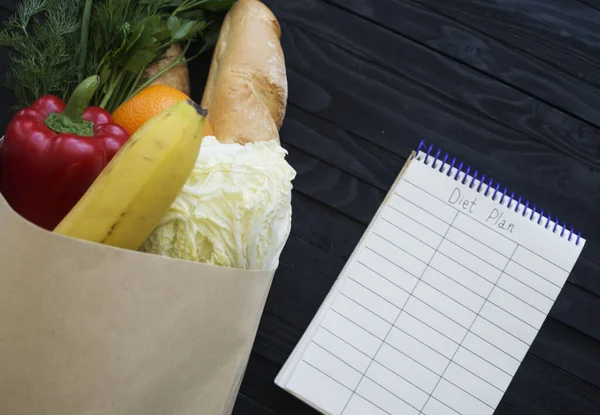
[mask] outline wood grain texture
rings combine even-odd
[[[519,194],[561,218],[592,237],[581,256],[592,264],[576,268],[574,281],[599,294],[598,287],[600,258],[596,254],[600,249],[593,237],[600,226],[599,202],[600,172],[591,170],[580,163],[514,131],[476,116],[468,109],[447,103],[439,95],[404,81],[376,65],[365,62],[357,63],[352,54],[334,45],[289,26],[284,22],[289,39],[284,43],[292,52],[288,60],[291,100],[293,104],[327,119],[360,137],[380,145],[397,154],[408,154],[420,137],[424,137],[465,160],[468,164],[476,166],[501,183],[508,183]],[[377,198],[366,196],[355,202],[368,212],[357,215],[357,209],[349,210],[352,204],[347,198],[341,207],[338,200],[319,200],[337,205],[345,213],[356,218],[368,218],[377,208]],[[312,96],[331,96],[326,106],[313,106]],[[363,121],[366,114],[372,119],[368,124]],[[390,132],[391,139],[380,132]],[[306,58],[307,53],[312,55],[309,63]],[[320,152],[313,147],[313,155]],[[344,193],[351,194],[353,190],[349,189]],[[379,126],[376,134],[373,126]],[[329,191],[322,194],[328,198]]]
[[[332,166],[364,180],[369,181],[368,175],[363,177],[353,169],[349,169],[344,166],[355,164],[363,167],[372,163],[372,154],[368,152],[354,152],[350,163],[345,149],[362,148],[367,140],[351,134],[331,123],[293,108],[289,113],[287,123],[282,130],[284,145],[288,146],[288,135],[293,143],[305,143],[304,151],[312,153],[314,157]],[[333,220],[330,216],[318,219],[312,214],[306,212],[314,208],[301,207],[294,210],[299,223],[300,219],[309,218],[313,223],[314,231],[305,231],[305,237],[317,244],[335,235],[335,231],[330,231],[329,226],[335,226],[339,234],[332,245],[342,244],[348,248],[353,248],[354,244],[348,243],[349,240],[357,242],[360,237],[361,230],[352,228],[345,220],[342,227],[334,225],[342,220],[343,216]],[[585,249],[585,255],[577,263],[568,281],[600,296],[600,265],[594,249]],[[378,160],[381,166],[377,169],[390,173],[385,181],[388,189],[404,163],[404,159],[377,147]],[[334,146],[329,150],[328,140],[320,135],[314,136],[321,143],[308,138],[318,130],[332,137],[353,137],[352,143],[344,146]],[[321,236],[317,236],[323,225],[319,224],[326,224],[327,231]],[[351,212],[344,209],[337,209],[343,212],[351,216]],[[352,234],[350,240],[346,237],[345,232]],[[303,191],[308,191],[309,187],[302,186]],[[350,256],[350,250],[342,254]],[[364,204],[361,199],[355,203]],[[324,206],[328,200],[322,200]],[[324,207],[320,207],[319,212],[323,211]],[[293,126],[291,130],[286,127]],[[327,157],[322,156],[327,153]]]
[[[240,393],[236,402],[234,414],[253,415],[276,415],[276,413],[244,394]]]
[[[302,402],[275,385],[273,379],[277,376],[280,366],[268,359],[255,352],[254,352],[249,362],[247,372],[240,389],[242,393],[252,397],[258,402],[273,412],[280,415],[319,415],[319,413]],[[243,412],[239,412],[236,406],[233,413],[236,415],[247,415]]]
[[[577,0],[521,0],[517,1],[487,0],[458,0],[448,1],[426,0],[415,0],[419,3],[424,4],[437,11],[453,18],[495,38],[541,59],[568,73],[600,87],[600,33],[597,29],[600,18],[600,12]]]
[[[553,107],[564,111],[574,117],[579,117],[596,126],[600,126],[600,89],[563,72],[537,58],[510,47],[505,44],[452,19],[448,18],[410,0],[365,2],[361,0],[326,0],[329,2],[354,13],[445,55],[457,60],[521,91]],[[556,112],[546,118],[549,122],[555,122],[554,117],[558,117],[563,123],[568,123],[569,119],[564,119]],[[585,128],[579,135],[590,137],[594,134],[594,130]]]
[[[600,0],[577,0],[584,4],[597,10],[600,11]]]
[[[360,179],[381,190],[386,191],[390,188],[406,159],[356,135],[349,132],[292,104],[288,109],[287,122],[280,132],[286,137],[286,143],[306,152],[338,169],[346,172]]]
[[[450,103],[454,101],[479,113],[482,117],[492,119],[514,130],[521,132],[566,154],[576,157],[591,166],[600,167],[600,130],[594,126],[488,76],[454,59],[449,58],[394,32],[375,25],[338,7],[316,0],[306,0],[302,2],[277,3],[273,8],[285,22],[299,27],[331,42],[396,74],[400,75],[410,81],[444,95]],[[392,10],[385,14],[398,16],[394,27],[404,27],[405,14],[393,14],[402,11]],[[598,109],[599,93],[589,106]],[[345,0],[337,0],[347,8]],[[595,122],[599,121],[595,113]]]

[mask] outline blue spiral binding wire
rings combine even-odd
[[[524,206],[522,214],[524,217],[530,208],[530,201],[526,199],[524,205],[522,203],[523,198],[520,195],[515,198],[515,194],[512,190],[507,197],[508,188],[504,187],[503,191],[500,191],[500,183],[495,182],[495,188],[493,179],[489,178],[487,184],[483,184],[487,176],[482,173],[479,184],[476,190],[479,194],[484,186],[485,190],[483,194],[487,197],[491,189],[493,192],[491,199],[497,202],[496,198],[499,192],[501,194],[499,202],[502,206],[505,198],[509,198],[506,206],[510,208],[513,201],[516,202],[515,212],[518,212],[519,207]],[[425,152],[424,163],[428,164],[429,158],[433,159],[432,168],[436,168],[436,164],[439,160],[441,164],[438,171],[443,172],[443,168],[447,165],[447,161],[450,155],[446,152],[441,160],[440,158],[441,150],[439,147],[433,156],[431,153],[434,148],[433,144],[427,146],[424,140],[421,140],[416,153]],[[462,184],[472,188],[480,171],[476,170],[473,175],[469,176],[471,166],[467,165],[465,171],[463,172],[464,163],[460,160],[454,176],[454,180],[458,181],[460,173],[465,173],[461,180]],[[540,209],[537,213],[537,207],[533,203],[529,218],[530,222],[534,220],[534,214],[539,213],[537,223],[548,229],[553,216],[548,212],[547,216],[544,215],[544,210]],[[567,238],[570,242],[575,235],[576,237],[575,244],[578,246],[581,238],[581,232],[567,226],[567,223],[563,221],[560,237],[563,237],[568,230]],[[448,171],[445,174],[450,177],[457,161],[455,157],[451,158]],[[559,220],[556,216],[554,222],[551,232],[556,233],[559,224]],[[545,226],[542,222],[542,219],[546,220]],[[467,184],[468,177],[472,180]]]

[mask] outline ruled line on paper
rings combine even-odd
[[[389,324],[393,323],[399,311],[399,307],[374,291],[364,288],[364,286],[358,283],[353,278],[348,278],[345,282],[340,291],[340,293],[370,310],[383,319]],[[380,291],[380,287],[373,287]]]
[[[503,268],[497,266],[491,263],[487,260],[473,253],[466,249],[462,246],[456,243],[452,240],[446,237],[444,240],[450,243],[458,248],[463,251],[473,256],[499,271],[503,271]],[[508,263],[508,257],[504,257],[507,261]]]
[[[403,314],[406,314],[433,330],[446,338],[454,343],[458,345],[459,343],[454,340],[430,325],[425,322],[414,316],[410,313],[404,309]]]
[[[422,226],[432,232],[441,237],[443,237],[443,234],[437,232],[426,224],[420,222],[411,217],[391,204],[389,204],[388,207],[400,214],[406,219],[415,223]]]
[[[536,307],[512,293],[502,287],[498,286],[496,286],[496,288],[501,290],[521,303],[535,310],[540,313],[542,318],[546,318],[546,314],[544,311],[540,310]],[[491,303],[495,304],[494,302],[490,301]],[[514,316],[518,319],[520,317]],[[532,325],[533,329],[534,328],[536,327]]]
[[[546,258],[539,254],[524,246],[520,246],[524,249],[528,251],[532,254],[549,263],[555,266],[568,274],[569,272],[568,270],[561,266]],[[439,201],[445,204],[449,207],[454,209],[458,211],[457,208],[448,204],[442,199],[432,194],[426,190],[404,178],[403,183],[408,183],[422,191],[428,194]],[[507,237],[496,230],[489,227],[477,220],[471,217],[469,218],[484,226],[488,229],[492,231],[505,238]]]
[[[453,359],[451,363],[458,366],[467,372],[478,378],[482,381],[488,384],[492,387],[496,389],[501,392],[505,392],[504,391],[484,378],[474,373],[470,370],[458,363]]]
[[[532,254],[547,262],[559,268],[568,274],[570,272],[559,265],[548,259],[535,252],[524,246],[520,246],[524,249],[528,251]]]
[[[334,312],[338,315],[363,331],[379,339],[380,340],[384,340],[375,334],[366,329],[342,314],[334,309],[330,308],[330,310]]]
[[[381,217],[383,218],[381,220],[387,223],[391,226],[405,234],[417,240],[430,248],[435,250],[437,248],[433,246],[408,232],[400,228],[385,217]]]
[[[451,223],[438,216],[412,201],[406,198],[402,195],[396,192],[395,195],[401,198],[405,201],[415,206],[421,210],[429,215],[436,217],[438,219],[448,225]],[[410,183],[411,182],[405,181],[406,183]],[[440,200],[442,199],[437,199]]]
[[[462,391],[473,398],[480,402],[491,409],[495,409],[494,407],[479,397],[468,391],[465,388],[458,385],[450,381],[446,378],[444,377],[445,373],[441,379],[451,385]],[[454,362],[450,362],[449,366],[450,368],[453,363]]]
[[[370,356],[349,343],[345,340],[338,336],[330,330],[325,327],[321,326],[319,328],[324,330],[328,332],[349,346],[353,348],[357,351],[370,359]]]
[[[381,320],[387,324],[390,324],[390,322],[379,315],[370,309],[365,306],[361,304],[357,301],[349,297],[345,294],[342,292],[338,293],[343,297],[346,298],[353,303],[373,316],[377,319]]]
[[[495,324],[492,322],[490,322],[490,324]],[[473,373],[474,376],[478,376],[477,375]],[[436,288],[432,286],[432,288],[433,288],[435,289]],[[502,329],[502,327],[498,327],[501,329]],[[443,333],[439,333],[442,335],[443,335]],[[415,339],[418,341],[419,341],[419,339]],[[490,365],[493,365],[491,362]],[[368,265],[362,264],[366,266]],[[482,358],[482,360],[486,360],[484,359]],[[417,320],[421,321],[418,319],[417,319]],[[436,350],[434,349],[433,349],[434,351]],[[444,294],[446,293],[441,293]],[[455,299],[450,299],[453,300]],[[417,298],[416,296],[415,298]],[[408,314],[410,314],[409,312]],[[414,317],[413,315],[412,317]],[[426,324],[425,322],[424,324]],[[431,326],[430,328],[432,328]],[[465,370],[467,370],[466,368]]]
[[[405,249],[396,244],[385,237],[373,231],[372,235],[374,235],[382,239],[386,242],[392,245],[396,248],[401,250],[407,254],[423,264],[427,264],[427,262],[419,258]],[[415,275],[411,273],[411,275],[415,276],[416,277]]]
[[[390,328],[387,334],[384,338],[383,341],[379,347],[369,366],[370,367],[381,348],[386,342],[386,340],[390,334],[394,329],[397,321],[401,314],[403,309],[404,309],[408,300],[413,293],[417,285],[415,285],[411,291],[406,301],[400,309],[400,311],[396,320],[392,326]],[[344,413],[350,401],[348,401],[342,410],[342,414]],[[361,385],[363,378],[364,380],[364,375],[360,382],[359,380],[359,384],[356,389],[355,387],[355,393],[357,389]],[[421,278],[426,269],[426,267],[422,270],[421,276]],[[453,222],[456,218],[457,215],[458,217],[458,213],[457,212],[452,221]],[[444,235],[444,237],[447,233],[449,229],[449,226]],[[431,261],[432,256],[427,264]],[[369,368],[367,368],[368,372]],[[443,242],[443,237],[442,240]]]
[[[433,397],[424,407],[422,413],[425,415],[447,415],[449,409],[451,411],[455,414],[462,415],[452,408],[440,401]],[[444,407],[443,409],[440,409],[440,405]],[[429,409],[427,408],[430,404]]]
[[[520,266],[528,271],[545,280],[549,282],[559,288],[561,288],[561,285],[555,282],[548,279],[537,272],[524,265],[518,261],[514,260],[512,262]]]
[[[384,301],[393,306],[397,307],[394,303],[382,296],[378,293],[374,291],[370,288],[364,285],[350,276],[347,278],[365,289],[376,295]],[[381,277],[385,279],[385,277],[384,277],[380,275]],[[397,288],[401,289],[403,288],[399,287]],[[376,271],[371,270],[374,272]],[[386,279],[388,282],[389,280]]]
[[[461,307],[472,312],[477,312],[470,309],[464,305],[456,299],[429,283],[427,281],[421,280],[421,282],[450,300],[451,301]]]
[[[392,345],[387,344],[392,348],[398,352],[401,353],[408,358],[412,360],[419,365],[428,370],[431,371],[429,368],[411,357],[407,355],[402,351]],[[412,338],[426,347],[430,349],[436,353],[442,355],[439,352],[415,337],[401,329],[398,329],[408,336]],[[499,368],[495,366],[480,356],[473,352],[469,351],[470,353],[474,355],[493,366],[502,371],[508,375],[510,374]],[[478,375],[465,367],[461,366],[466,370],[475,376],[479,377]],[[460,344],[456,342],[457,346]],[[433,370],[432,373],[436,373]],[[486,380],[482,378],[482,380]],[[397,374],[400,376],[402,375]]]
[[[476,336],[491,346],[497,349],[511,358],[517,360],[516,358],[511,355],[500,349],[495,345],[487,340],[481,337],[477,334],[473,332],[469,332],[467,327],[461,325],[457,322],[449,317],[444,315],[447,318],[458,325],[465,330],[467,330],[467,333],[470,333]],[[426,303],[417,297],[411,297],[425,305],[435,311],[441,314],[443,314],[437,310],[437,309],[429,304]],[[477,355],[478,354],[470,350],[472,354],[473,353],[485,360],[482,356]],[[513,337],[514,337],[514,335],[510,333],[506,333],[509,334]],[[493,323],[488,321],[489,325],[490,324],[495,324]],[[483,316],[482,319],[487,321]],[[456,343],[460,345],[460,341]],[[492,364],[494,363],[492,363],[488,361],[488,363]],[[426,323],[422,322],[423,324],[428,324]],[[419,320],[419,321],[423,322],[420,319]],[[500,327],[497,328],[501,329]],[[406,312],[406,310],[403,311]]]
[[[364,377],[362,382],[354,393],[362,397],[367,395],[371,400],[371,402],[376,401],[379,407],[389,413],[394,413],[398,414],[399,412],[408,415],[415,415],[419,413],[410,405],[404,401],[396,397],[384,388],[378,385],[367,377]]]
[[[352,390],[346,385],[339,380],[324,371],[323,369],[316,366],[311,362],[308,361],[303,358],[302,361],[333,381],[347,389]],[[406,399],[398,395],[387,387],[383,385],[371,376],[365,374],[364,377],[368,379],[372,382],[381,387],[394,396],[399,399],[416,409],[412,404],[406,401]],[[417,389],[422,390],[413,384],[408,380],[397,374],[388,368],[382,365],[378,362],[376,362],[378,366],[383,368],[387,370],[403,380]],[[345,362],[340,359],[334,354],[326,349],[321,347],[321,349],[328,353],[331,357],[347,365],[351,369],[357,371]],[[316,345],[315,341],[311,343]]]
[[[481,240],[476,238],[472,235],[467,233],[457,226],[452,228],[468,237],[492,250],[505,257],[508,258],[507,254],[505,254],[494,247],[489,245],[485,242]],[[462,215],[461,218],[464,218],[476,223],[480,223],[474,219],[473,219],[466,215]],[[500,234],[497,235],[502,238],[511,244],[515,243],[508,238]],[[491,231],[491,229],[487,228]]]
[[[457,261],[453,258],[451,256],[447,255],[442,252],[438,252],[442,255],[451,261],[456,263],[457,264],[461,267],[480,277],[485,280],[489,282],[490,282],[489,279],[488,279],[461,263]]]
[[[408,294],[410,293],[407,291],[402,287],[398,285],[393,281],[391,280],[381,273],[375,270],[369,266],[359,260],[356,262],[375,273],[386,280],[400,289],[404,291]],[[399,268],[401,269],[403,268],[398,267],[394,262],[389,261],[390,263]],[[369,247],[365,247],[365,249],[370,250],[370,248]],[[379,255],[376,252],[372,251],[376,254]],[[409,271],[403,270],[404,271],[408,272]]]
[[[394,326],[397,330],[401,332],[405,335],[413,339],[419,343],[423,346],[429,349],[435,353],[436,354],[443,357],[443,358],[447,360],[449,358],[431,346],[425,343],[418,338],[409,333],[401,328]]]
[[[433,396],[440,385],[441,380],[448,382],[448,380],[444,378],[445,375],[448,369],[452,363],[456,354],[460,348],[460,345],[459,347],[452,357],[449,362],[433,390],[430,395],[430,397]],[[472,322],[467,332],[461,341],[460,344],[462,344],[473,327],[477,320],[481,311],[485,305],[485,303],[484,303],[474,320]],[[516,251],[518,247],[518,244],[517,246],[513,252],[513,256]],[[425,406],[428,405],[426,401]],[[488,404],[484,402],[487,406],[489,406]],[[494,408],[490,406],[490,408],[494,409]],[[492,289],[492,293],[493,291],[495,289]],[[510,258],[509,261],[510,263]],[[495,283],[494,286],[496,285]]]
[[[383,368],[414,387],[423,392],[428,393],[420,387],[393,370],[383,365],[377,360],[375,362],[379,367]],[[383,385],[371,376],[365,374],[365,377],[377,385],[381,387],[399,399],[414,407],[410,402],[407,402],[405,397],[400,396],[396,393]],[[350,390],[350,388],[339,380],[333,377],[320,368],[315,366],[312,362],[303,359],[304,362],[330,379],[344,387]],[[348,366],[351,369],[359,373],[360,372],[342,360],[332,352],[314,342],[311,342],[316,345],[326,352],[333,358]],[[456,363],[453,364],[460,367],[465,371],[476,377],[480,378],[482,381],[499,390],[496,386],[491,384],[484,379],[460,365]],[[470,395],[474,398],[480,400],[478,397],[465,390],[461,386],[449,381],[448,383]]]
[[[311,342],[330,355],[334,358],[336,359],[350,368],[359,373],[361,373],[361,371],[360,371],[351,365],[349,364],[338,356],[321,345],[317,342],[313,340]]]
[[[369,380],[389,393],[401,401],[413,408],[417,410],[419,409],[415,407],[415,406],[393,392],[387,387],[380,384],[374,380],[369,376],[365,374],[364,378]]]
[[[477,268],[477,274],[481,276],[492,283],[495,282],[502,272],[502,269],[498,269],[490,265],[486,262],[476,257],[476,256],[464,249],[456,246],[446,239],[445,238],[442,242],[438,251],[443,255],[450,258],[461,258],[461,264],[466,268],[472,271]]]
[[[348,412],[347,415],[363,415],[366,413],[374,415],[391,415],[390,413],[384,410],[365,398],[357,394],[353,394],[349,400],[352,404],[352,412]]]
[[[528,284],[523,282],[523,281],[516,278],[510,274],[508,272],[504,271],[503,275],[507,276],[517,283],[527,287],[528,288],[534,291],[547,299],[552,303],[553,303],[553,299],[549,296]]]
[[[501,353],[508,358],[514,361],[514,362],[517,367],[519,363],[517,359],[507,353],[503,350],[499,348],[485,339],[476,334],[470,331],[467,335],[472,335],[476,337],[487,345]],[[512,374],[494,363],[491,362],[474,351],[468,347],[464,345],[464,341],[462,345],[461,343],[461,348],[466,350],[493,366],[507,374],[507,375],[512,376]]]
[[[381,257],[385,260],[396,266],[398,268],[406,272],[416,278],[419,278],[417,277],[409,271],[404,268],[400,265],[396,263],[388,258],[384,256],[380,253],[376,251],[372,248],[366,244],[365,249],[369,250],[377,255]],[[364,262],[363,265],[365,265]]]
[[[512,261],[512,263],[513,263],[536,275],[537,277],[541,278],[550,283],[559,289],[562,288],[561,286],[532,270],[520,263],[516,261]]]
[[[365,376],[377,384],[383,387],[390,392],[410,405],[418,411],[424,404],[427,396],[427,392],[423,390],[408,379],[399,375],[385,366],[376,361],[374,361]]]

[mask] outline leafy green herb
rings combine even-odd
[[[94,74],[99,74],[101,84],[92,100],[92,105],[99,105],[111,112],[123,102],[168,70],[181,62],[188,61],[205,52],[216,43],[219,28],[225,13],[236,0],[21,0],[15,14],[9,18],[0,34],[0,45],[12,49],[11,66],[7,79],[7,86],[14,91],[20,106],[28,106],[41,95],[54,94],[66,100],[80,80]],[[183,44],[184,53],[151,79],[143,79],[143,73],[148,66],[159,60],[168,48],[175,42]],[[190,57],[185,56],[193,42],[197,45],[198,53]]]
[[[19,2],[16,12],[4,24],[4,28],[0,33],[0,46],[11,49],[11,65],[6,77],[6,86],[13,90],[20,106],[28,105],[40,96],[46,94],[54,94],[64,99],[68,97],[77,83],[78,59],[73,59],[79,55],[79,34],[82,9],[82,0],[27,0]]]

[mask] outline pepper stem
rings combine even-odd
[[[88,121],[83,120],[82,115],[99,85],[100,81],[99,76],[94,75],[85,79],[76,87],[71,96],[63,113],[52,113],[46,118],[45,122],[48,127],[56,132],[66,132],[84,136],[93,136],[93,123]]]

